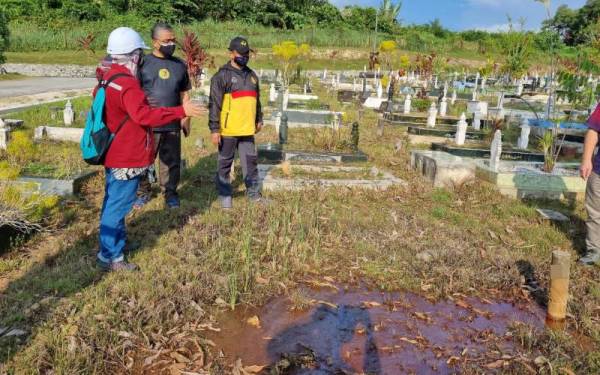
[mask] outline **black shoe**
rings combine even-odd
[[[168,208],[173,209],[180,208],[180,201],[178,197],[176,196],[171,196],[173,197],[166,198],[166,200],[165,201]]]

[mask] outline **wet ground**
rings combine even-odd
[[[471,367],[489,371],[507,365],[504,361],[515,357],[516,351],[509,327],[517,321],[540,329],[544,323],[544,313],[535,305],[517,306],[506,302],[486,301],[460,296],[451,301],[432,302],[423,297],[408,293],[386,293],[363,291],[307,290],[303,292],[311,302],[309,307],[301,311],[294,311],[290,300],[285,297],[276,298],[260,309],[240,308],[233,313],[225,313],[217,319],[222,332],[212,337],[230,364],[240,357],[244,365],[269,365],[271,373],[292,374],[354,374],[452,373]]]

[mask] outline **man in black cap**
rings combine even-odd
[[[216,184],[222,208],[228,209],[232,207],[232,187],[230,177],[230,173],[236,150],[238,150],[248,197],[252,202],[263,203],[267,202],[261,196],[258,178],[257,157],[254,135],[262,129],[262,113],[260,101],[260,90],[258,76],[247,66],[251,51],[247,39],[240,37],[236,37],[229,43],[230,61],[222,67],[211,80],[211,85],[209,103],[209,125],[212,143],[218,147],[219,151]]]

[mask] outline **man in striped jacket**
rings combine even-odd
[[[230,61],[222,67],[211,80],[211,85],[209,103],[209,125],[212,143],[219,147],[218,166],[216,184],[222,207],[228,209],[232,207],[232,187],[230,179],[230,173],[236,150],[238,150],[248,197],[252,202],[263,203],[267,202],[261,196],[258,177],[257,156],[254,135],[262,129],[262,113],[260,101],[260,90],[258,76],[247,66],[250,55],[250,48],[247,40],[241,37],[236,37],[229,43]]]

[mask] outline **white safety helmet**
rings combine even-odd
[[[141,36],[134,30],[128,27],[119,27],[111,32],[108,39],[107,53],[111,55],[121,55],[128,54],[138,49],[149,49],[144,42]]]

